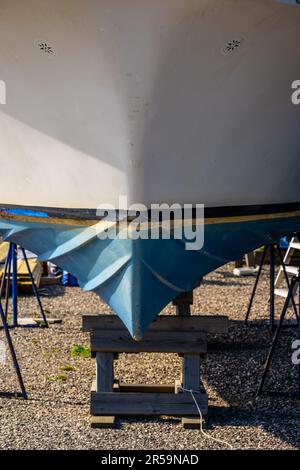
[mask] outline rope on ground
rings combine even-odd
[[[181,390],[184,392],[190,393],[196,406],[200,419],[200,431],[203,436],[204,437],[211,440],[223,445],[227,446],[230,450],[234,450],[233,446],[229,443],[227,441],[221,440],[210,435],[205,432],[203,428],[203,416],[199,405],[195,396],[195,393],[200,393],[192,390],[188,390],[182,387],[181,386]]]

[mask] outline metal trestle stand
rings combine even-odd
[[[21,372],[14,347],[5,315],[2,307],[1,300],[0,302],[0,314],[1,320],[10,352],[19,383],[24,400],[28,399]]]
[[[280,335],[290,303],[294,296],[294,292],[298,286],[299,292],[299,309],[297,317],[298,319],[298,340],[300,340],[300,268],[297,276],[293,277],[291,282],[289,286],[288,295],[285,302],[279,321],[276,332],[273,339],[271,347],[268,354],[266,362],[264,367],[264,371],[257,393],[257,397],[263,394],[264,385],[269,371],[274,354]],[[298,398],[300,398],[300,364],[298,364],[298,389],[295,395]],[[276,393],[277,396],[290,396],[286,393]]]
[[[269,310],[270,326],[274,331],[276,327],[275,322],[275,262],[276,252],[277,252],[287,285],[289,290],[291,284],[287,273],[282,254],[279,244],[269,244],[265,246],[260,265],[258,273],[254,286],[245,319],[245,324],[248,325],[248,323],[253,305],[257,290],[258,285],[261,277],[263,268],[268,250],[270,253],[270,291],[269,306]],[[297,319],[298,321],[298,313],[296,305],[294,300],[294,296],[291,295],[288,306],[291,302]]]
[[[8,310],[10,293],[11,291],[12,303],[12,321],[10,327],[23,326],[18,324],[18,273],[17,260],[18,248],[15,243],[10,243],[7,257],[5,263],[3,275],[0,290],[0,298],[2,298],[5,289],[5,301],[4,314],[6,322],[8,318]],[[21,246],[20,248],[29,276],[35,297],[36,297],[44,327],[48,328],[49,327],[39,294],[28,260],[25,250]]]

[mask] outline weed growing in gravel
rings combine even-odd
[[[76,370],[76,368],[70,365],[67,365],[62,367],[59,369],[63,372],[75,372]]]
[[[71,357],[91,358],[91,351],[88,347],[81,345],[76,345],[72,348],[71,353]]]
[[[67,381],[67,376],[62,374],[59,374],[61,375],[57,375],[55,378],[55,381]]]

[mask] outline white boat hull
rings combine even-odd
[[[82,288],[96,292],[113,308],[136,339],[140,339],[150,324],[167,304],[180,294],[195,289],[205,275],[220,266],[266,243],[278,243],[281,236],[300,230],[300,107],[291,103],[292,83],[300,77],[299,43],[300,37],[300,7],[294,1],[251,0],[33,0],[0,0],[0,93],[6,87],[6,104],[0,105],[0,236],[36,253],[42,261],[49,260],[76,276]],[[129,202],[149,206],[154,203],[206,205],[203,249],[189,252],[186,248],[187,236],[180,239],[123,239],[119,234],[111,239],[101,239],[104,221],[96,217],[96,208],[112,206],[121,209],[119,196],[126,196]],[[192,227],[204,226],[194,219],[186,224]]]
[[[95,208],[106,203],[118,206],[120,196],[125,195],[134,203],[200,203],[211,207],[298,202],[300,198],[298,175],[300,168],[300,108],[291,103],[291,83],[300,77],[299,43],[300,37],[300,8],[269,0],[39,0],[0,0],[0,79],[6,83],[7,103],[0,106],[0,160],[1,168],[0,203],[61,208]]]

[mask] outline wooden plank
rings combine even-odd
[[[38,318],[20,317],[22,318],[18,318],[18,326],[27,327],[35,327],[40,326],[44,324],[44,320],[42,318]],[[47,318],[47,321],[48,325],[55,325],[63,323],[61,319],[51,318]]]
[[[56,276],[52,276],[54,277],[46,276],[42,276],[40,284],[42,286],[60,285],[61,285],[62,276],[60,275]]]
[[[182,392],[182,380],[176,379],[175,382],[175,394],[183,393]]]
[[[58,318],[47,318],[47,323],[50,325],[55,325],[62,324],[63,322],[63,320]],[[44,323],[43,319],[39,318],[35,318],[35,321],[39,324]]]
[[[32,292],[32,285],[25,260],[23,259],[17,259],[17,281],[20,288],[26,292]],[[31,259],[28,259],[28,261],[36,286],[39,287],[43,272],[43,268],[41,263],[35,258]],[[1,248],[3,256],[4,256],[7,250],[7,246],[9,246],[9,244],[4,243],[0,245],[0,260],[1,258]],[[3,276],[4,267],[3,269],[3,265],[0,270],[0,280]],[[10,277],[12,280],[12,273]]]
[[[161,331],[153,332],[147,332],[142,341],[134,341],[127,331],[117,331],[119,330],[105,331],[96,330],[91,333],[91,348],[92,352],[105,352],[134,353],[147,352],[152,353],[156,352],[161,353],[167,353],[206,354],[207,350],[207,340],[206,333],[190,331],[191,332],[165,332]]]
[[[17,262],[17,267],[18,275],[21,276],[23,275],[28,276],[28,273],[25,261],[24,259],[19,259]],[[30,267],[31,265],[31,270],[33,270],[33,267],[32,262],[29,262]]]
[[[92,415],[107,416],[159,416],[163,415],[170,416],[192,416],[197,414],[197,409],[191,394],[187,393],[175,394],[152,394],[147,393],[143,394],[137,393],[92,393],[91,400],[91,411]],[[208,398],[206,394],[197,394],[197,401],[203,414],[206,415],[208,411]]]
[[[229,324],[228,317],[224,316],[198,316],[184,317],[184,318],[176,316],[159,316],[151,325],[148,331],[202,331],[214,334],[227,334]],[[83,331],[88,332],[99,329],[103,331],[108,330],[127,330],[121,320],[115,315],[88,315],[83,317]]]
[[[0,263],[5,263],[5,261],[8,255],[9,247],[9,243],[7,242],[2,242],[0,245]]]
[[[120,383],[117,389],[115,389],[123,393],[168,393],[170,394],[175,392],[175,384],[124,384]]]
[[[96,353],[96,392],[112,392],[113,390],[114,375],[113,366],[114,357],[113,353]]]
[[[91,416],[91,427],[94,429],[100,429],[107,428],[111,428],[115,426],[115,417],[109,416]]]
[[[22,274],[21,276],[18,272],[18,284],[23,291],[28,292],[33,292],[32,285],[28,271],[27,270],[27,274]],[[35,283],[35,284],[38,289],[40,285],[43,272],[43,268],[41,264],[42,263],[36,262],[35,268],[33,270],[32,268],[32,273]]]
[[[185,355],[182,362],[183,372],[183,388],[187,390],[199,391],[200,393],[201,388],[200,365],[200,355]]]
[[[200,430],[200,416],[196,416],[194,417],[183,417],[182,420],[182,427],[187,430]],[[204,427],[204,424],[203,425]]]
[[[30,277],[28,271],[26,263],[24,259],[19,259],[17,264],[18,272],[18,276],[21,278],[26,277],[24,278],[28,278]],[[42,266],[40,262],[36,259],[28,259],[29,266],[33,276],[37,275],[37,273],[39,273],[42,268]]]

